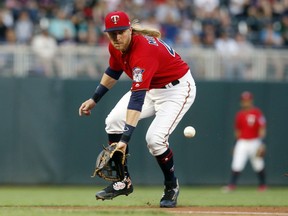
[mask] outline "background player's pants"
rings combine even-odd
[[[141,119],[156,115],[150,126],[146,134],[146,141],[150,152],[154,157],[163,154],[167,149],[169,145],[168,141],[169,137],[185,114],[194,102],[196,95],[196,88],[194,80],[189,69],[189,71],[183,77],[179,79],[180,83],[179,84],[168,88],[154,89],[147,91],[140,118]],[[131,92],[129,91],[123,96],[106,118],[106,132],[109,134],[122,134],[125,122],[128,103],[130,98]]]
[[[260,139],[254,139],[248,140],[244,139],[240,139],[236,142],[233,154],[232,166],[232,170],[235,172],[241,172],[244,168],[249,158],[254,171],[258,172],[263,170],[264,168],[264,161],[263,157],[257,157],[257,151],[260,146],[262,143]]]

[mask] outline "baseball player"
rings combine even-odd
[[[232,171],[230,183],[224,190],[230,191],[236,189],[236,185],[240,174],[243,170],[249,158],[253,169],[257,174],[259,179],[259,185],[258,190],[263,192],[267,188],[265,180],[264,159],[265,147],[263,143],[263,140],[266,134],[266,121],[264,116],[262,112],[259,108],[255,107],[253,103],[253,96],[251,92],[246,91],[241,94],[240,99],[241,110],[237,112],[235,119],[235,132],[236,142],[233,153],[232,166],[231,165]]]
[[[160,39],[160,32],[156,30],[141,28],[139,24],[135,24],[131,25],[129,17],[124,11],[115,11],[107,14],[105,18],[105,31],[109,39],[109,51],[110,55],[109,66],[103,75],[100,82],[91,98],[82,103],[79,109],[79,115],[89,115],[91,111],[104,95],[107,92],[112,88],[124,71],[132,81],[131,89],[123,96],[109,114],[105,121],[106,125],[105,129],[108,135],[108,143],[118,142],[117,147],[123,151],[128,152],[128,143],[139,120],[153,116],[154,118],[146,134],[146,140],[149,151],[156,159],[164,176],[164,193],[160,201],[160,207],[175,207],[177,203],[177,199],[179,192],[179,186],[177,177],[175,176],[174,169],[173,153],[169,146],[169,137],[185,114],[189,109],[193,103],[196,95],[196,87],[188,65],[181,58],[170,46]],[[104,200],[113,198],[120,195],[127,195],[133,192],[133,186],[126,162],[125,169],[125,176],[122,181],[114,182],[110,185],[96,194],[96,198]]]

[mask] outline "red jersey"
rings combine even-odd
[[[236,115],[235,122],[235,127],[240,133],[238,138],[249,139],[259,138],[259,129],[264,126],[266,126],[266,121],[264,116],[262,112],[259,108],[254,107],[248,110],[243,110],[239,111]]]
[[[162,40],[154,37],[145,36],[141,35],[132,35],[130,46],[126,52],[122,54],[119,50],[115,49],[111,43],[109,45],[109,49],[110,55],[109,64],[110,68],[116,71],[124,71],[133,81],[131,91],[143,90],[148,90],[154,88],[160,88],[171,82],[180,78],[188,72],[189,67],[173,49]]]

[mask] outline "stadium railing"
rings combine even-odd
[[[83,77],[99,79],[106,68],[108,64],[109,56],[108,51],[106,46],[101,47],[72,45],[63,46],[59,47],[56,54],[50,59],[41,58],[34,53],[30,46],[24,45],[0,45],[0,76],[9,77],[41,76],[54,77],[65,79],[71,79]],[[288,50],[280,49],[268,49],[256,48],[249,52],[241,51],[236,54],[226,54],[222,55],[214,49],[203,48],[199,47],[187,48],[176,48],[175,49],[190,66],[195,79],[202,80],[234,80],[257,81],[288,81]],[[122,76],[122,79],[127,79],[127,76]]]

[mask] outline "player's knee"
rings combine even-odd
[[[148,136],[146,135],[147,148],[148,148],[150,153],[154,156],[156,156],[160,155],[166,151],[167,150],[167,146],[163,140],[159,137],[154,135],[155,136]]]
[[[124,126],[125,122],[121,119],[116,116],[108,115],[105,121],[106,127],[105,126],[106,133],[122,133],[123,131]]]
[[[263,159],[258,159],[260,160],[254,161],[252,164],[252,168],[253,166],[254,171],[258,172],[264,169],[265,166],[264,161]]]

